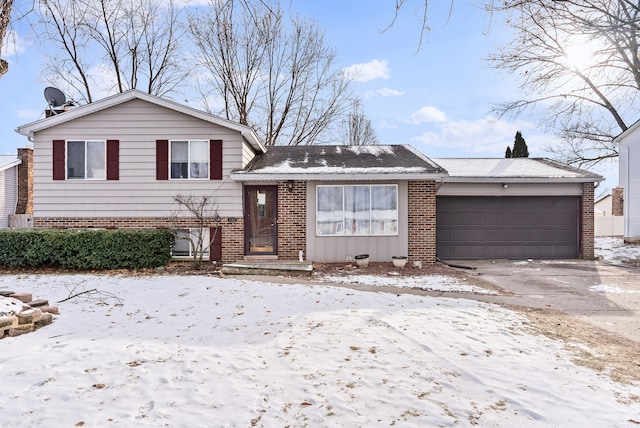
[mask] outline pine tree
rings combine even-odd
[[[528,146],[527,148],[526,142],[522,135],[520,131],[516,131],[515,139],[511,157],[515,158],[520,157],[529,157]]]
[[[505,158],[511,158],[512,156],[512,151],[510,147],[508,145],[505,153]]]

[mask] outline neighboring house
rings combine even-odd
[[[359,254],[369,254],[372,261],[390,261],[392,256],[408,256],[412,262],[434,263],[437,255],[443,258],[593,258],[593,187],[602,177],[549,161],[536,159],[432,160],[409,146],[281,146],[265,148],[251,129],[188,107],[133,90],[17,128],[34,143],[34,223],[36,227],[83,228],[115,228],[168,227],[187,233],[196,225],[187,217],[175,218],[175,195],[215,195],[217,215],[208,219],[210,228],[219,225],[210,258],[227,262],[247,258],[298,260],[300,253],[308,260],[319,262],[344,262]],[[189,248],[177,245],[177,254],[188,255]]]
[[[21,162],[20,157],[3,155],[0,158],[0,228],[7,228],[9,225],[9,215],[15,214],[18,196],[18,167]]]
[[[595,236],[622,236],[624,232],[624,218],[622,215],[622,205],[621,188],[614,188],[612,194],[607,194],[596,201],[594,205],[595,225]]]
[[[612,216],[613,198],[611,194],[607,194],[594,202],[594,216],[599,217]]]
[[[29,147],[24,149],[18,149],[18,155],[0,155],[0,228],[6,228],[10,226],[10,216],[17,214],[31,214],[32,204],[31,196],[32,192],[31,185],[31,161],[32,151]]]
[[[640,121],[638,121],[614,139],[614,143],[618,145],[619,151],[619,186],[623,188],[624,196],[623,213],[624,211],[624,239],[628,242],[640,242],[640,168],[637,167],[640,165]]]
[[[594,183],[604,180],[601,176],[547,159],[523,158],[506,159],[433,159],[450,174],[437,192],[437,243],[438,255],[442,258],[464,259],[501,258],[579,258],[592,259],[594,255],[594,211]]]

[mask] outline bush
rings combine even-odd
[[[66,230],[32,229],[10,230],[0,230],[0,265],[11,267],[60,267],[66,269],[87,270],[134,269],[163,266],[171,260],[171,248],[175,238],[169,230],[146,229],[142,230]]]

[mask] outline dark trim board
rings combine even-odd
[[[579,254],[580,208],[581,200],[579,196],[524,196],[502,197],[450,196],[438,196],[437,201],[436,232],[437,254],[440,259],[538,259],[577,258]]]

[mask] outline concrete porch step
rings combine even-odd
[[[221,270],[223,274],[234,275],[271,275],[310,276],[314,270],[311,262],[306,262],[269,260],[269,261],[261,260],[263,261],[241,261],[234,263],[223,264]]]

